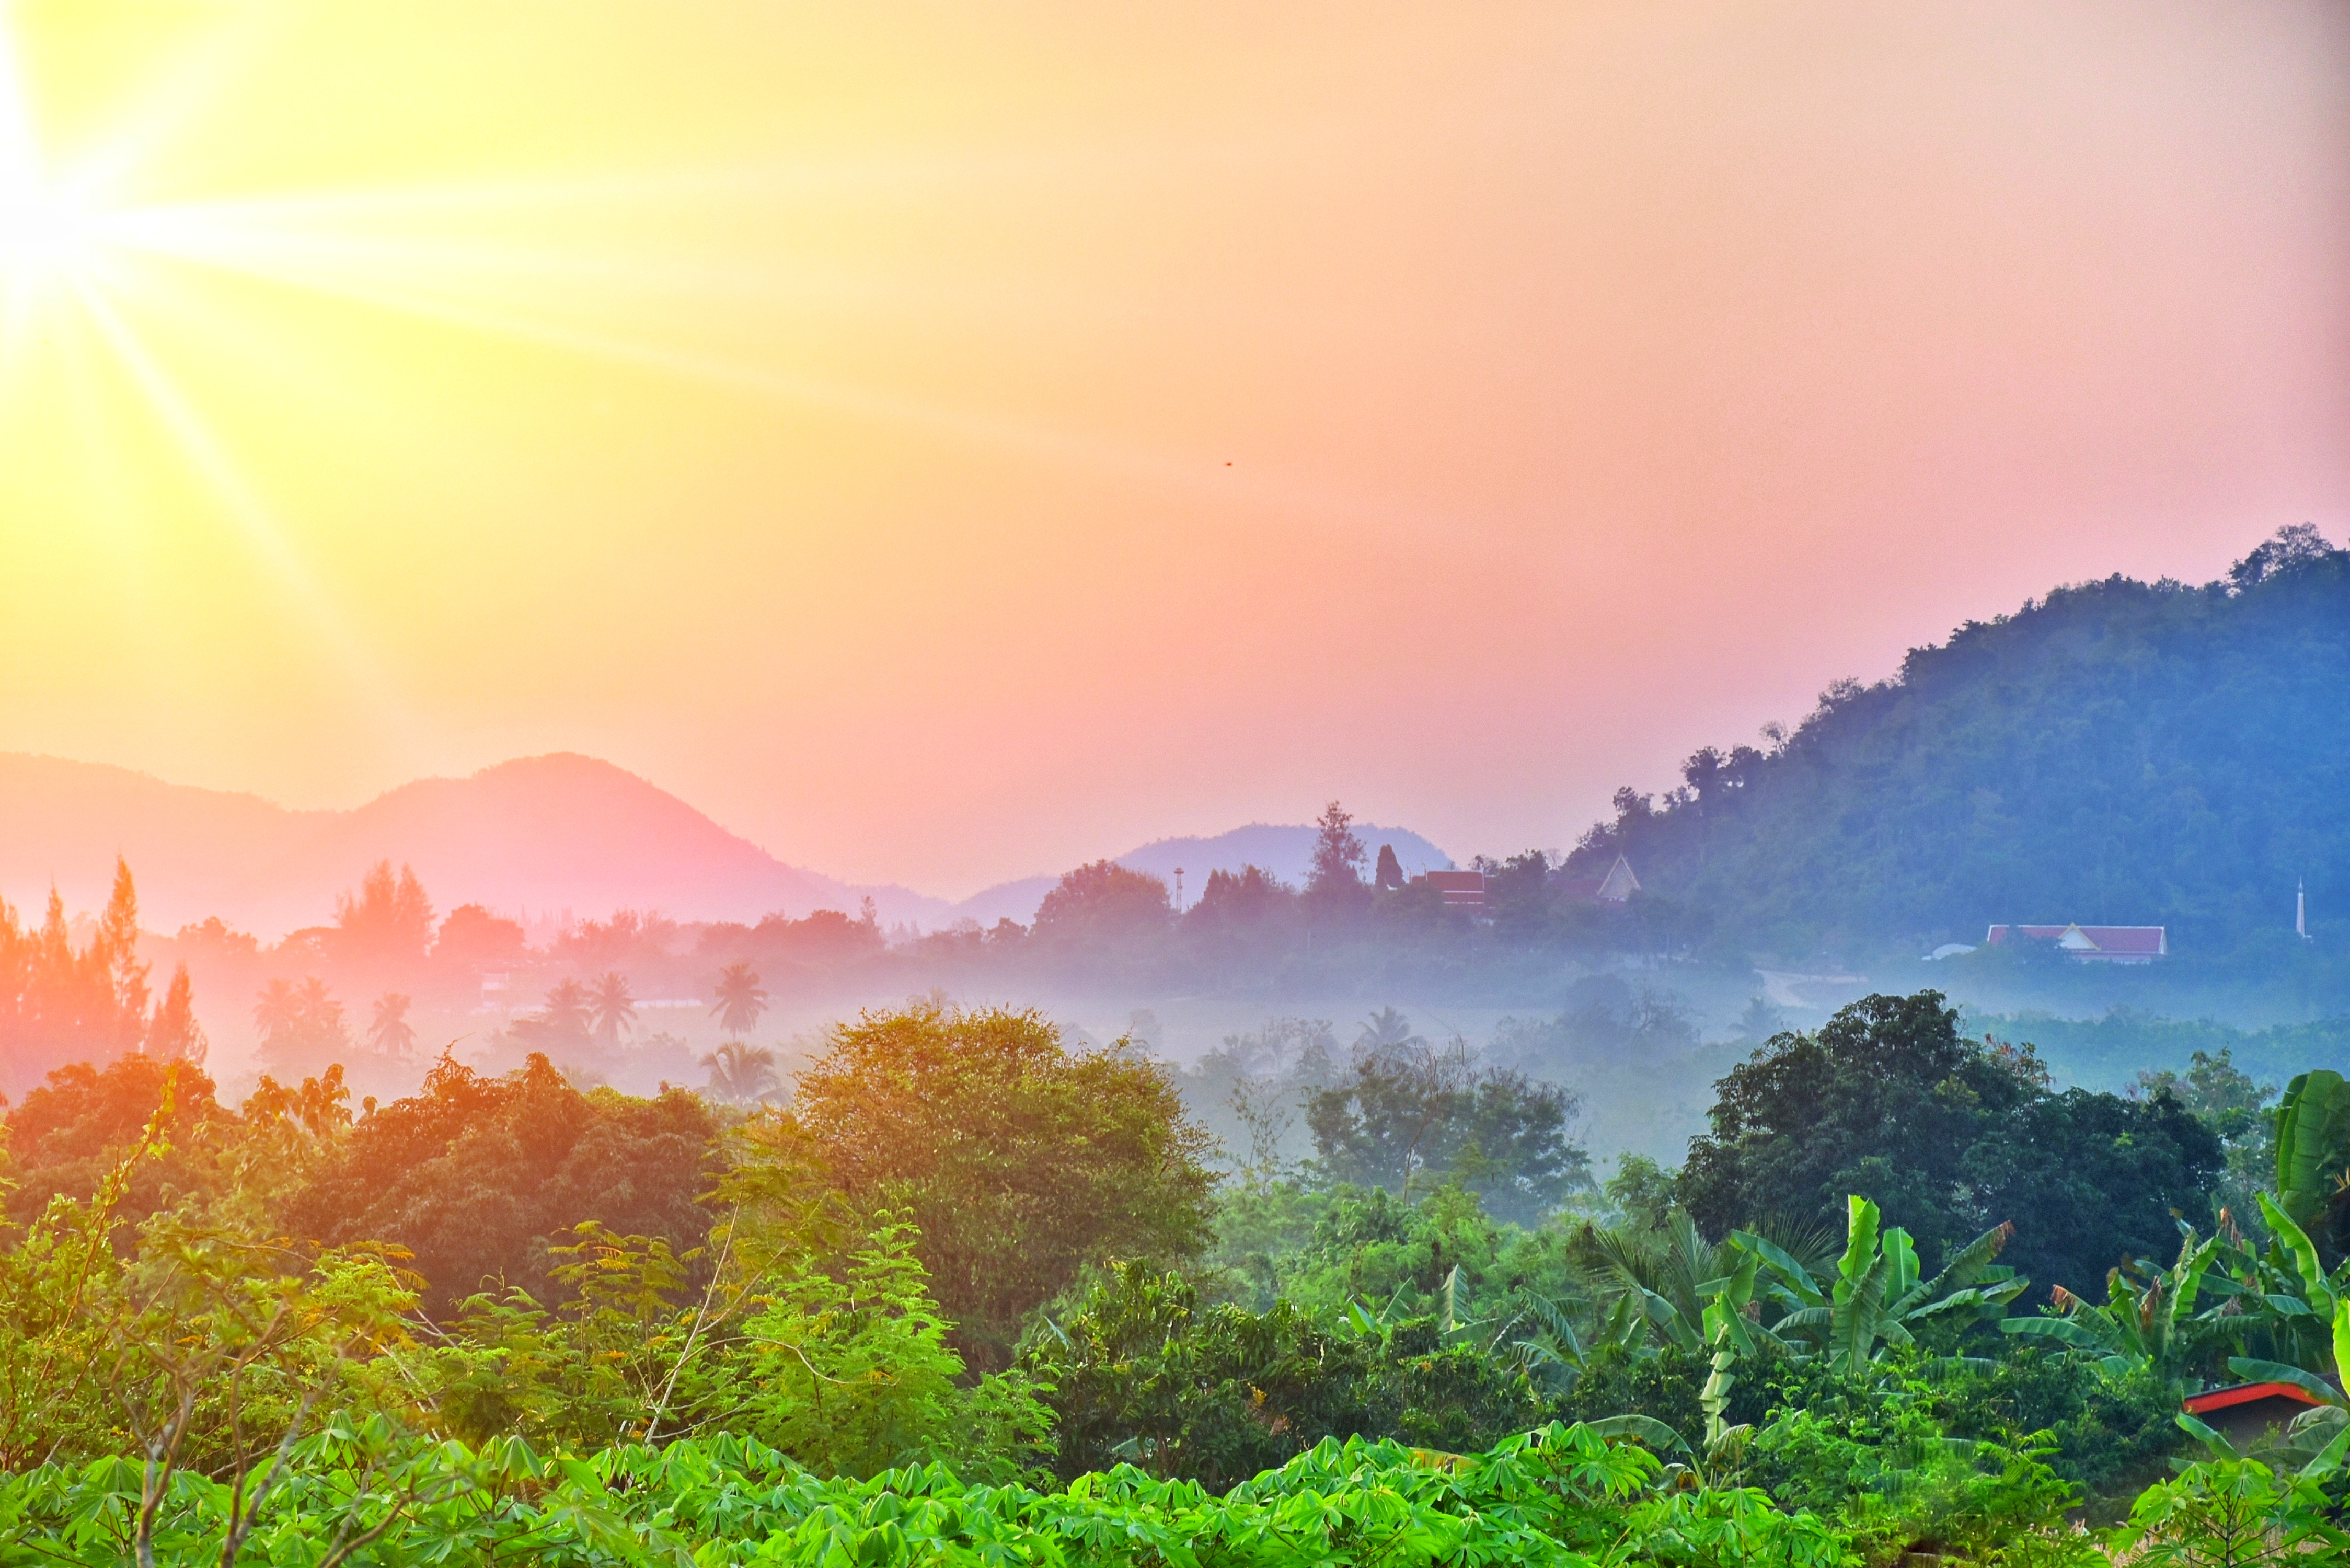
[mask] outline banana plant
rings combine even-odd
[[[2342,1176],[2350,1165],[2350,1085],[2340,1073],[2319,1069],[2293,1078],[2278,1107],[2276,1187],[2278,1205],[2303,1230],[2314,1226],[2343,1196]]]
[[[1998,1319],[2030,1282],[1994,1261],[2013,1231],[2011,1224],[1993,1227],[1955,1254],[1938,1274],[1921,1282],[1914,1242],[1905,1229],[1883,1226],[1877,1204],[1855,1194],[1848,1198],[1846,1246],[1825,1291],[1809,1270],[1769,1240],[1747,1231],[1732,1232],[1723,1251],[1736,1262],[1726,1274],[1708,1282],[1703,1330],[1713,1360],[1700,1402],[1708,1417],[1708,1443],[1718,1443],[1726,1434],[1725,1414],[1739,1365],[1767,1346],[1786,1354],[1825,1354],[1831,1367],[1849,1373],[1866,1367],[1889,1346],[1914,1343],[1913,1329],[1940,1317]],[[1761,1309],[1767,1299],[1782,1310],[1775,1321],[1765,1324]]]
[[[1901,1227],[1883,1227],[1877,1204],[1856,1194],[1848,1198],[1847,1244],[1825,1293],[1801,1271],[1786,1270],[1764,1252],[1759,1254],[1791,1309],[1774,1326],[1781,1338],[1798,1334],[1811,1339],[1834,1368],[1850,1373],[1866,1366],[1889,1347],[1915,1343],[1912,1330],[1943,1315],[1981,1321],[1998,1320],[2030,1282],[1994,1261],[2014,1231],[2012,1224],[1996,1225],[1959,1251],[1933,1278],[1922,1281],[1913,1240]],[[1736,1239],[1742,1248],[1752,1243],[1742,1233]]]
[[[2143,1289],[2134,1286],[2120,1268],[2108,1272],[2106,1303],[2094,1306],[2059,1285],[2051,1294],[2056,1315],[2004,1319],[2000,1328],[2010,1335],[2046,1338],[2095,1359],[2111,1376],[2148,1368],[2173,1379],[2184,1377],[2191,1362],[2210,1347],[2221,1322],[2216,1315],[2196,1314],[2208,1274],[2222,1256],[2220,1237],[2199,1240],[2190,1230],[2183,1241],[2179,1257],[2169,1269],[2147,1272]]]

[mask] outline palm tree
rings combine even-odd
[[[632,1033],[635,1016],[629,980],[618,970],[602,974],[588,990],[588,1009],[597,1040],[608,1048],[617,1048],[623,1035]]]
[[[729,1041],[700,1058],[701,1064],[709,1070],[711,1092],[719,1098],[739,1104],[761,1102],[779,1095],[782,1085],[775,1069],[775,1054],[769,1048],[747,1045],[738,1041]]]
[[[715,989],[716,1002],[711,1012],[721,1019],[723,1028],[731,1035],[738,1037],[747,1033],[768,1006],[768,993],[760,987],[760,977],[748,962],[738,961],[726,967],[720,974]]]
[[[389,991],[374,1002],[372,1021],[368,1031],[369,1040],[382,1055],[396,1060],[405,1060],[411,1054],[416,1036],[416,1031],[405,1019],[412,1000],[409,995]]]
[[[258,995],[254,1010],[254,1021],[262,1035],[264,1045],[282,1048],[292,1044],[302,1024],[302,1004],[291,982],[282,978],[271,979]]]
[[[575,1054],[589,1044],[589,999],[587,988],[575,979],[565,979],[548,990],[542,1011],[537,1016],[515,1019],[510,1031],[518,1039],[546,1053]]]

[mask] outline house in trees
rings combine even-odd
[[[1462,912],[1473,919],[1487,918],[1487,879],[1483,873],[1474,870],[1446,870],[1428,872],[1411,879],[1414,886],[1431,886],[1440,893],[1446,909]]]
[[[2189,1396],[2183,1402],[2186,1412],[2224,1435],[2242,1451],[2257,1443],[2278,1440],[2293,1419],[2320,1405],[2314,1395],[2293,1384],[2272,1381],[2234,1385]]]
[[[2022,940],[2051,943],[2076,961],[2145,965],[2168,955],[2167,928],[2160,926],[2084,926],[2076,923],[2063,926],[1993,924],[1989,929],[1985,944],[1994,947]]]
[[[1599,876],[1575,876],[1554,875],[1551,887],[1564,897],[1594,903],[1622,905],[1642,888],[1626,857],[1620,853],[1607,872]]]

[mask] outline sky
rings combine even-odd
[[[2286,523],[2350,536],[2350,7],[2324,3],[1271,5],[297,4],[144,5],[0,0],[0,748],[100,761],[302,805],[353,805],[402,781],[559,749],[603,756],[670,789],[792,863],[951,897],[1169,836],[1309,817],[1330,797],[1466,855],[1571,844],[1620,784],[1666,788],[1689,751],[1802,717],[1830,680],[1889,674],[1905,650],[2063,583],[2116,573],[2205,581]]]

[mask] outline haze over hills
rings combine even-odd
[[[853,910],[869,891],[883,919],[942,919],[949,906],[899,888],[858,888],[783,863],[656,786],[606,762],[564,753],[498,764],[466,778],[415,780],[350,811],[296,811],[251,796],[172,784],[117,767],[20,754],[0,755],[0,893],[21,906],[37,901],[53,878],[73,909],[100,905],[117,852],[128,858],[139,881],[144,924],[164,931],[213,914],[268,939],[330,919],[336,896],[379,859],[412,865],[442,910],[475,901],[500,910],[601,915],[619,908],[659,909],[681,918],[753,919],[778,909],[800,916],[823,906]]]
[[[1988,922],[2166,925],[2175,961],[2338,950],[2350,929],[2350,551],[2332,549],[2313,527],[2294,526],[2255,549],[2223,579],[2199,586],[2115,577],[2058,589],[2016,613],[1962,626],[1944,644],[1913,649],[1897,676],[1871,686],[1838,681],[1802,727],[1762,749],[1701,750],[1685,766],[1686,785],[1661,801],[1621,791],[1617,818],[1588,836],[1576,858],[1588,868],[1628,852],[1648,888],[1709,917],[1724,950],[1834,950],[1861,957],[1892,940],[1921,951],[1943,941],[1981,942]],[[2313,942],[2294,934],[2296,888],[2305,882]]]
[[[463,778],[415,780],[350,811],[289,809],[253,795],[175,784],[117,766],[0,753],[0,897],[34,911],[54,881],[71,910],[101,906],[118,852],[134,867],[146,926],[164,932],[213,915],[269,940],[330,919],[336,897],[380,859],[411,865],[442,911],[473,901],[506,913],[603,915],[620,908],[660,910],[677,919],[743,920],[835,908],[853,914],[869,896],[882,922],[937,929],[962,919],[1029,920],[1054,875],[1006,882],[958,904],[893,886],[854,886],[781,861],[657,786],[610,763],[569,753],[511,761]],[[1302,877],[1315,831],[1311,826],[1254,825],[1216,836],[1165,839],[1115,857],[1134,868],[1169,877],[1181,865],[1194,897],[1211,870],[1256,863],[1292,881]],[[1408,869],[1451,864],[1433,844],[1406,830],[1364,827],[1367,844],[1394,843]]]
[[[1159,877],[1172,888],[1176,871],[1183,871],[1186,903],[1196,900],[1213,870],[1236,872],[1252,864],[1295,886],[1305,882],[1318,829],[1312,826],[1253,824],[1212,836],[1187,836],[1157,840],[1111,858],[1127,868]],[[955,918],[970,918],[986,926],[1002,917],[1026,923],[1058,877],[1042,874],[987,888],[955,908]],[[1451,858],[1428,839],[1409,830],[1357,823],[1354,829],[1372,857],[1382,844],[1393,846],[1407,875],[1452,867]]]

